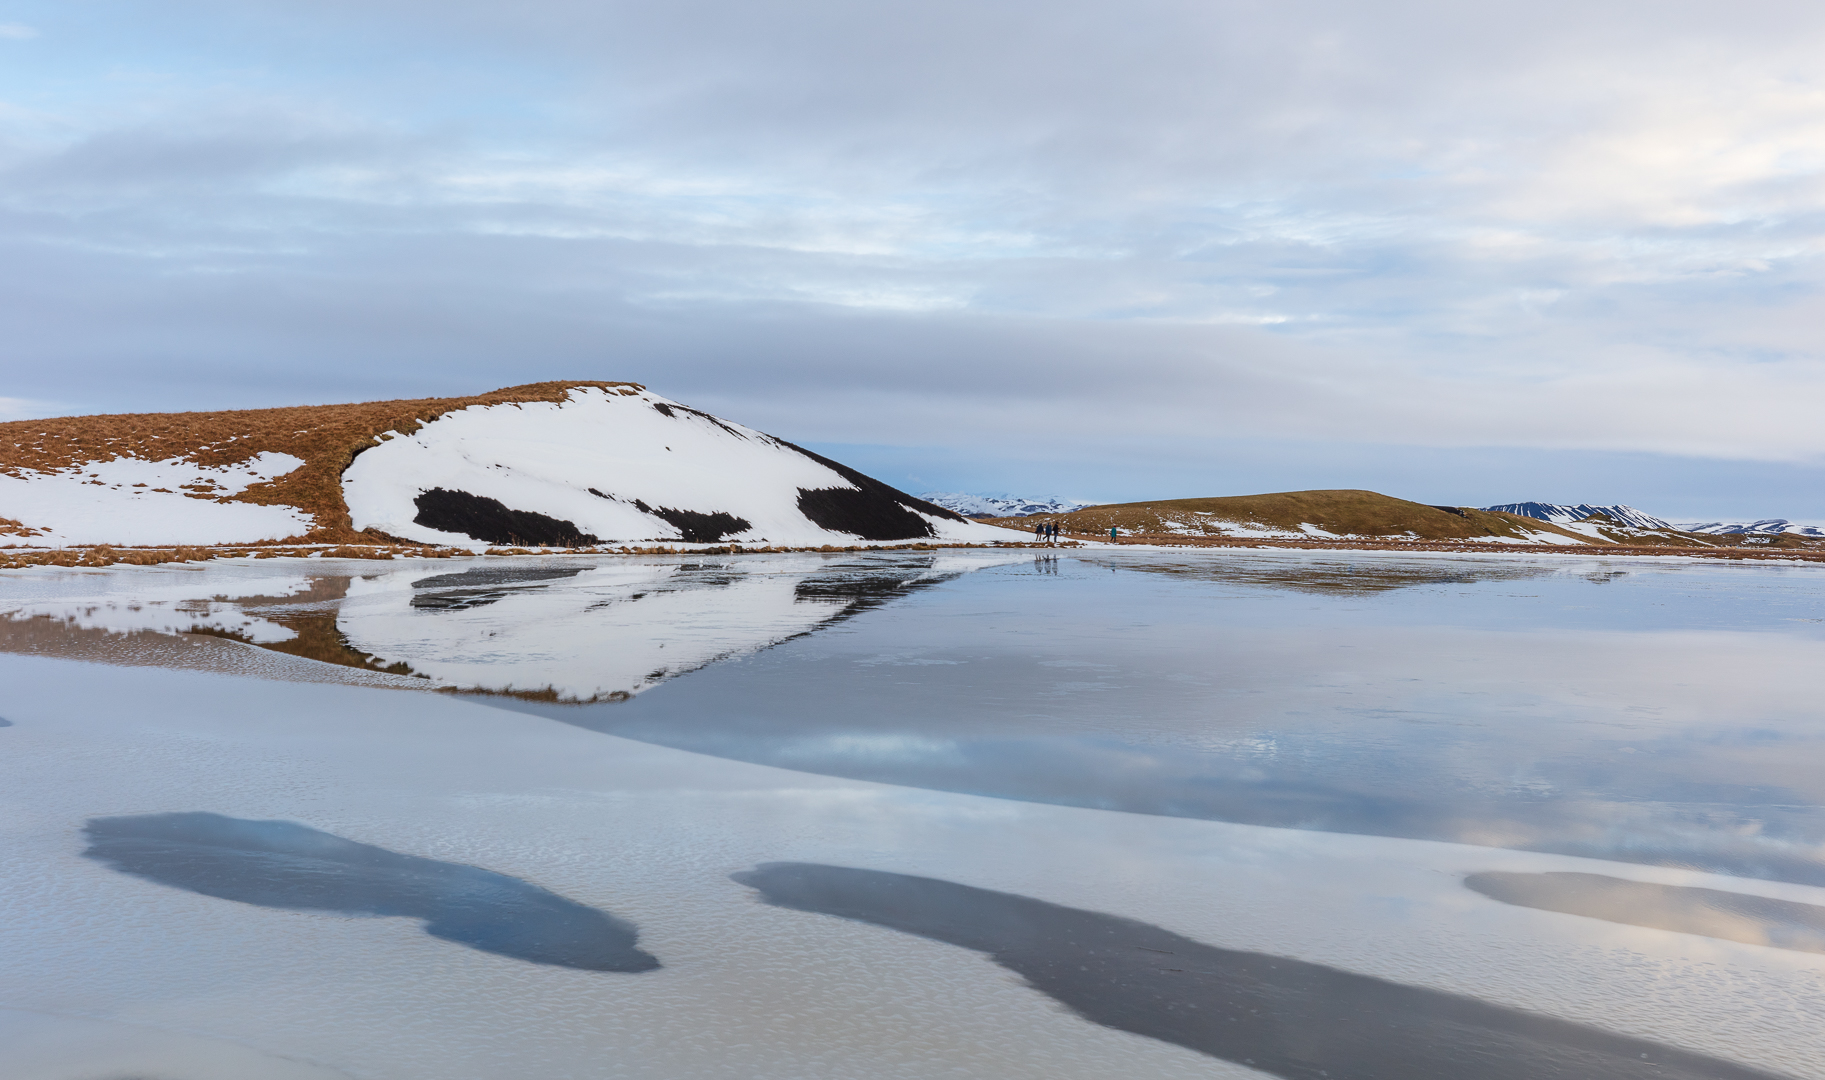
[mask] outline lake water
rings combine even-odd
[[[1825,1076],[1825,573],[1816,567],[1560,555],[1425,556],[1359,552],[1070,550],[383,562],[276,560],[0,574],[0,763],[9,853],[0,898],[0,1037],[21,1076],[496,1076],[1140,1076],[1422,1077]]]

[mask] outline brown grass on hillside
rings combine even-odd
[[[1333,534],[1363,537],[1398,537],[1410,534],[1421,540],[1455,540],[1488,537],[1522,538],[1526,531],[1554,533],[1585,540],[1554,525],[1509,514],[1465,508],[1442,509],[1361,489],[1299,491],[1247,496],[1169,500],[1093,506],[1066,514],[1038,516],[1037,520],[1056,521],[1073,533],[1106,535],[1112,526],[1125,532],[1153,535],[1223,536],[1239,528],[1255,527],[1296,532],[1306,522]],[[1030,529],[1035,518],[1018,519]]]
[[[346,543],[392,539],[355,532],[342,495],[340,477],[354,457],[387,431],[408,434],[443,414],[476,405],[562,402],[572,387],[596,387],[629,395],[643,388],[634,383],[583,380],[534,383],[471,396],[211,412],[100,415],[0,423],[0,473],[17,476],[29,471],[55,471],[85,462],[124,457],[154,460],[177,458],[211,467],[239,464],[267,451],[290,454],[306,461],[294,472],[226,498],[230,501],[295,506],[312,515],[316,526],[306,534],[284,539],[285,543]],[[198,490],[191,497],[216,498]]]

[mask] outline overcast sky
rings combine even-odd
[[[258,406],[465,393],[556,377],[624,379],[833,454],[905,487],[1117,500],[1349,486],[1433,502],[1624,501],[1679,519],[1825,515],[1825,4],[1795,0],[1715,2],[1080,0],[666,0],[166,0],[0,3],[0,416]]]

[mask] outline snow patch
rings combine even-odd
[[[123,457],[86,462],[51,472],[26,470],[0,475],[0,517],[16,520],[32,532],[33,545],[100,544],[145,545],[246,543],[287,538],[311,530],[314,518],[296,507],[231,501],[231,497],[254,485],[282,477],[305,464],[302,458],[268,451],[239,464],[210,467],[177,458],[155,461]]]

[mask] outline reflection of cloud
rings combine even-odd
[[[1464,882],[1470,889],[1506,903],[1615,922],[1806,952],[1825,953],[1825,907],[1745,893],[1644,882],[1593,874],[1568,872],[1524,873],[1490,871],[1470,874]]]

